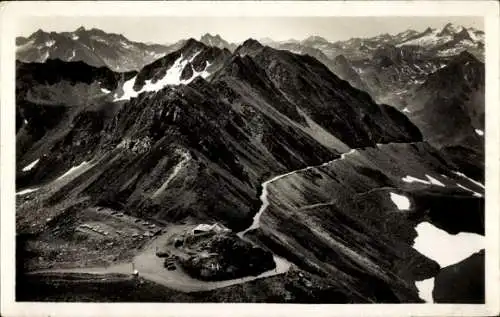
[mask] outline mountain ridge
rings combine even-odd
[[[16,39],[17,48],[16,53],[16,58],[21,61],[30,62],[36,61],[42,62],[50,58],[58,58],[66,61],[81,60],[92,66],[107,66],[112,69],[118,71],[124,71],[135,70],[171,51],[176,45],[169,46],[169,47],[157,44],[151,45],[130,41],[121,34],[107,33],[97,28],[87,29],[81,27],[73,32],[46,32],[41,29],[26,38],[20,37]]]

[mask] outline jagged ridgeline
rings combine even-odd
[[[440,300],[448,301],[447,285],[454,279],[449,269],[440,271],[441,262],[413,246],[423,221],[447,232],[484,234],[484,188],[475,179],[482,180],[484,147],[478,131],[484,134],[484,65],[468,52],[449,59],[441,69],[442,58],[427,65],[429,71],[419,74],[426,79],[405,94],[407,104],[394,106],[379,102],[374,87],[381,82],[360,72],[362,62],[345,53],[332,56],[322,38],[310,38],[299,43],[306,48],[267,46],[251,38],[237,46],[209,33],[198,40],[188,39],[163,47],[131,42],[121,36],[96,30],[80,30],[62,34],[40,32],[18,40],[20,61],[16,62],[16,143],[17,233],[29,236],[24,269],[31,271],[45,269],[64,276],[62,269],[79,267],[81,274],[88,267],[110,267],[113,273],[129,272],[124,267],[133,262],[146,279],[141,289],[120,280],[133,295],[112,297],[121,300],[219,301],[302,302],[423,302],[415,283],[435,277]],[[421,63],[416,50],[380,40],[389,46],[375,50],[374,66],[393,71],[413,58]],[[177,250],[204,250],[184,256],[155,251],[167,257],[159,272],[152,245],[160,249],[166,245]],[[460,111],[447,128],[435,125],[458,104]],[[465,264],[467,275],[472,275],[483,255],[479,254]],[[50,285],[51,276],[26,281],[35,285]],[[170,270],[177,260],[192,277]],[[111,295],[105,290],[88,293],[106,299]],[[402,44],[418,34],[396,35]],[[465,75],[443,84],[444,79],[458,72]],[[232,253],[249,258],[244,262],[231,259]],[[33,55],[36,45],[43,46],[37,58]],[[167,297],[147,293],[156,288]],[[123,56],[132,56],[125,64]],[[205,241],[204,232],[211,232]]]

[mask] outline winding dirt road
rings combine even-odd
[[[256,276],[249,276],[242,278],[220,281],[203,281],[192,278],[178,266],[176,270],[172,271],[168,271],[164,266],[164,259],[156,256],[156,251],[157,247],[164,246],[168,239],[174,234],[185,229],[184,226],[173,226],[167,229],[167,233],[153,240],[149,243],[135,256],[131,262],[112,265],[105,267],[92,267],[42,270],[33,272],[30,274],[57,273],[83,273],[104,275],[109,274],[132,274],[134,268],[138,271],[141,277],[172,289],[184,292],[192,292],[205,291],[243,283],[284,273],[291,267],[289,262],[277,256],[273,256],[277,267]]]

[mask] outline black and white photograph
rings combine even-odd
[[[2,37],[2,64],[12,69],[10,99],[4,99],[7,88],[2,90],[2,158],[9,155],[11,165],[2,161],[2,202],[9,195],[12,205],[2,204],[2,234],[11,225],[11,290],[15,304],[124,303],[210,303],[297,304],[307,307],[323,304],[418,304],[400,314],[417,314],[419,306],[470,307],[498,307],[498,285],[498,240],[498,213],[498,117],[498,93],[498,54],[498,43],[498,29],[488,28],[486,14],[387,15],[310,14],[286,15],[286,11],[262,14],[235,14],[236,5],[224,16],[225,3],[216,3],[219,14],[169,14],[173,9],[149,16],[126,14],[57,14],[24,14],[15,19],[10,43]],[[487,82],[487,73],[496,67],[492,82]],[[8,154],[4,144],[6,138],[11,143]]]

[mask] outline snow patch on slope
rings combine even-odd
[[[203,78],[206,78],[211,74],[206,70],[210,67],[211,63],[210,64],[207,60],[206,63],[206,64],[203,70],[198,72],[193,67],[193,74],[190,79],[185,80],[181,80],[182,85],[183,84],[187,84],[189,83],[197,77],[200,76]]]
[[[412,176],[408,175],[402,178],[403,181],[407,183],[420,183],[428,185],[435,185],[443,187],[445,187],[445,185],[441,182],[435,178],[427,174],[425,174],[427,180],[420,179]]]
[[[456,171],[452,172],[456,175],[460,176],[467,179],[467,180],[484,189],[486,187],[483,184],[470,178],[464,174],[460,172]]]
[[[443,268],[457,263],[467,258],[471,255],[485,248],[484,236],[472,233],[462,232],[452,235],[442,230],[427,222],[422,222],[415,228],[417,232],[417,236],[414,242],[413,248],[425,256],[437,262]],[[434,302],[432,294],[434,287],[435,277],[420,281],[416,281],[415,284],[419,292],[419,296],[427,302]]]
[[[296,107],[296,109],[303,118],[305,118],[307,125],[307,127],[300,125],[301,129],[305,131],[316,139],[318,140],[318,142],[327,147],[332,148],[340,152],[346,152],[350,150],[349,146],[348,146],[339,139],[334,136],[317,123],[303,111],[300,108]]]
[[[473,233],[461,232],[455,235],[452,235],[443,230],[442,230],[427,222],[421,222],[416,228],[418,236],[416,238],[413,247],[419,252],[429,258],[437,262],[442,268],[459,262],[470,256],[470,255],[479,251],[485,247],[484,236]]]
[[[52,47],[56,42],[55,40],[50,40],[48,41],[44,44],[48,47]]]
[[[76,177],[76,176],[80,175],[83,171],[87,170],[88,168],[93,166],[93,164],[88,163],[90,162],[83,161],[82,163],[77,166],[74,166],[69,169],[69,170],[55,180],[57,181],[61,180],[65,178],[69,178],[72,176]]]
[[[429,185],[432,184],[428,181],[424,180],[408,175],[404,177],[403,176],[402,180],[407,183],[412,183],[416,182]]]
[[[342,153],[340,159],[342,160],[346,158],[346,156],[353,154],[356,152],[356,149],[352,149],[350,150],[346,153]]]
[[[115,95],[114,101],[129,100],[132,98],[136,98],[141,92],[157,92],[170,85],[188,84],[198,76],[205,78],[211,74],[206,70],[210,65],[208,61],[203,71],[198,72],[194,70],[193,76],[185,81],[180,79],[184,67],[193,61],[194,59],[200,52],[196,52],[189,60],[184,58],[182,54],[167,71],[163,78],[160,79],[153,83],[151,79],[145,81],[143,88],[139,91],[135,91],[133,87],[135,83],[137,76],[125,82],[123,86],[123,90],[124,92],[122,96]]]
[[[427,174],[426,175],[427,179],[429,180],[431,184],[443,187],[445,187],[445,185],[441,182],[438,180]]]
[[[397,207],[400,210],[409,210],[409,209],[411,205],[410,201],[406,196],[397,194],[392,192],[390,193],[390,197],[392,201]]]
[[[418,293],[419,297],[429,303],[430,303],[434,302],[432,294],[433,291],[435,278],[433,277],[422,281],[416,281],[415,284],[418,290]]]
[[[24,195],[38,190],[40,188],[27,188],[29,189],[25,189],[18,192],[15,194],[18,196]]]
[[[34,167],[35,167],[37,163],[38,163],[40,159],[38,159],[34,161],[23,168],[22,171],[25,172],[30,170]]]
[[[48,58],[50,54],[49,51],[47,51],[41,56],[39,61],[41,62],[45,62]]]
[[[133,88],[137,76],[134,77],[126,81],[123,85],[123,92],[122,96],[118,97],[115,93],[115,97],[114,101],[126,100],[130,100],[132,98],[136,98],[139,94],[139,92],[135,91]]]
[[[464,186],[460,184],[457,184],[457,186],[463,189],[472,193],[473,193],[473,196],[476,197],[483,197],[482,195]]]

